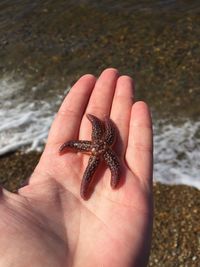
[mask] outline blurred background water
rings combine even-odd
[[[151,106],[154,122],[155,144],[155,165],[154,180],[174,184],[178,183],[191,185],[200,188],[200,163],[199,159],[200,149],[200,107],[199,103],[200,95],[200,47],[199,43],[200,29],[200,1],[167,1],[105,0],[101,1],[87,0],[32,1],[28,0],[1,0],[0,5],[0,150],[0,155],[20,149],[28,151],[42,149],[55,113],[63,97],[68,91],[75,80],[85,73],[91,73],[98,75],[105,68],[111,66],[118,68],[121,74],[130,74],[135,79],[137,90],[137,99],[144,99]]]

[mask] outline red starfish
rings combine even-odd
[[[104,123],[99,119],[93,115],[87,113],[87,117],[92,124],[92,141],[80,140],[74,140],[66,142],[60,147],[59,151],[62,152],[65,148],[73,149],[77,151],[86,152],[90,152],[90,157],[85,171],[83,175],[80,192],[82,198],[85,199],[87,198],[87,192],[92,180],[92,178],[101,160],[105,161],[111,172],[111,187],[114,188],[116,187],[120,179],[119,174],[120,164],[117,156],[111,148],[115,142],[116,136],[116,130],[112,122],[109,118],[105,118]]]

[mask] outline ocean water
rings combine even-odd
[[[200,189],[200,163],[199,159],[200,151],[200,120],[195,120],[185,119],[175,125],[168,121],[162,120],[155,122],[154,127],[154,180],[164,183],[171,184],[184,184],[196,187],[196,188]]]
[[[0,156],[9,152],[19,150],[26,152],[33,150],[41,151],[45,143],[51,123],[52,123],[55,113],[63,97],[69,89],[69,87],[64,90],[62,95],[56,95],[47,101],[42,99],[38,100],[31,97],[29,101],[24,93],[26,82],[22,80],[15,81],[10,77],[0,79]],[[200,147],[200,121],[187,118],[183,119],[177,123],[173,123],[167,120],[161,118],[154,121],[154,180],[162,183],[173,184],[186,184],[200,189],[200,163],[199,159]],[[30,93],[34,94],[41,85],[32,87]]]
[[[61,101],[62,96],[56,95],[54,99],[49,99],[48,102],[42,99],[35,99],[35,100],[31,97],[28,98],[25,92],[26,83],[23,80],[15,81],[10,77],[0,80],[0,119],[1,123],[0,128],[0,156],[17,150],[21,149],[27,152],[33,150],[41,151],[43,147],[48,134],[49,129],[53,119],[55,113]],[[30,94],[34,94],[40,87],[40,85],[31,88]],[[68,87],[64,92],[66,94],[69,89]]]
[[[92,0],[61,0],[57,2],[50,0],[39,1],[23,0],[1,0],[0,5],[0,156],[19,150],[26,152],[37,150],[41,152],[45,144],[50,126],[61,102],[69,89],[72,82],[82,75],[89,72],[98,75],[105,67],[112,66],[119,68],[120,72],[133,76],[139,93],[137,97],[147,100],[151,105],[154,121],[154,181],[170,184],[187,184],[200,189],[200,129],[199,86],[200,82],[199,77],[200,67],[199,60],[200,48],[198,39],[199,33],[200,4],[198,0],[191,1],[159,0],[142,1],[132,0],[104,0],[100,1]]]

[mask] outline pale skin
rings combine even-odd
[[[0,267],[30,267],[95,267],[142,267],[147,265],[150,248],[152,225],[152,126],[150,112],[145,102],[134,102],[134,87],[132,79],[128,76],[121,76],[116,69],[109,68],[103,71],[98,79],[89,74],[83,76],[78,80],[64,100],[52,124],[45,149],[38,164],[26,185],[18,190],[17,194],[10,193],[4,189],[0,189]],[[59,147],[66,141],[75,139],[90,140],[91,134],[91,125],[86,117],[87,113],[93,114],[101,119],[106,115],[114,121],[119,131],[117,142],[113,148],[120,158],[121,164],[121,182],[119,187],[114,190],[110,187],[110,171],[105,165],[101,165],[95,175],[95,182],[93,192],[88,200],[83,200],[80,196],[80,185],[83,173],[86,167],[89,156],[82,153],[66,152],[62,157],[59,153]]]

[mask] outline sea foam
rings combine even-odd
[[[58,106],[61,100],[61,96],[57,96],[56,99],[52,99],[48,101],[48,102],[42,99],[38,100],[31,100],[24,96],[24,92],[25,82],[20,80],[21,81],[13,81],[12,78],[8,78],[0,80],[0,148],[0,155],[3,155],[7,153],[21,149],[25,151],[36,150],[40,150],[42,149],[47,138],[48,132],[54,116],[55,112],[55,106]],[[38,88],[35,87],[31,89],[34,91]]]
[[[176,124],[175,125],[165,121],[155,123],[154,130],[154,178],[156,181],[163,182],[169,184],[184,184],[193,186],[200,189],[200,125],[200,121],[185,120],[184,122]]]

